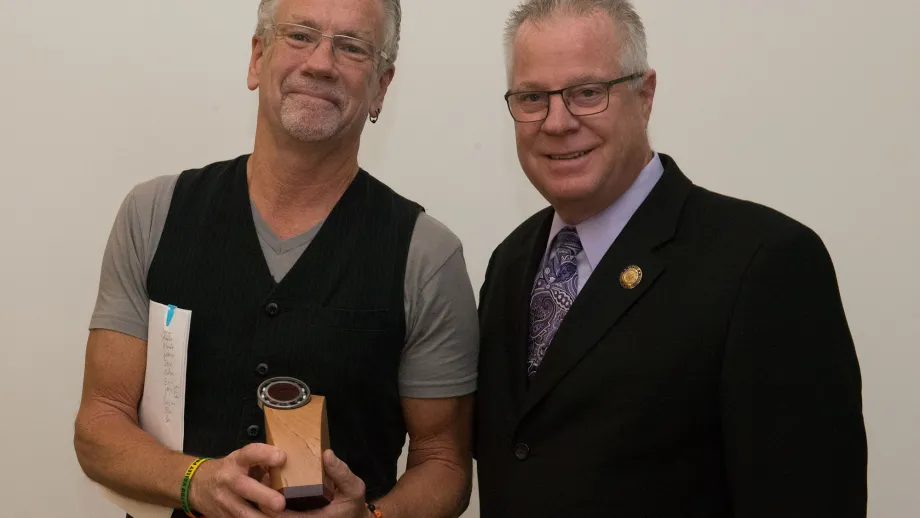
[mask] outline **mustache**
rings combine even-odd
[[[335,87],[328,84],[324,84],[313,81],[306,81],[299,79],[290,78],[283,81],[281,87],[281,92],[283,96],[291,93],[303,93],[330,100],[339,105],[343,104],[345,95],[341,88]]]

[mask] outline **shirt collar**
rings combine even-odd
[[[664,168],[659,156],[656,152],[651,161],[645,166],[631,186],[615,201],[600,213],[575,226],[580,239],[591,270],[595,269],[607,251],[625,227],[631,217],[647,197],[663,174]],[[553,218],[547,244],[547,249],[559,231],[568,226],[556,213]]]

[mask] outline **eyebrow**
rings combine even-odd
[[[603,83],[607,81],[606,79],[602,79],[595,75],[589,74],[578,76],[567,82],[566,86],[562,87],[563,88],[589,83]],[[542,84],[535,82],[523,82],[516,88],[511,91],[515,92],[534,91],[546,91],[551,89],[546,87]]]
[[[289,23],[306,26],[317,30],[321,30],[319,28],[320,24],[310,18],[297,15],[294,15]],[[353,37],[355,38],[367,40],[369,42],[373,41],[372,36],[364,31],[347,29],[340,31],[336,31],[335,34]]]

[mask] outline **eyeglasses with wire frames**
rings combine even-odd
[[[504,97],[511,115],[517,122],[537,122],[547,119],[551,95],[561,94],[564,104],[570,113],[575,116],[583,116],[596,114],[605,111],[609,105],[609,91],[612,86],[642,77],[643,73],[639,72],[605,82],[586,83],[550,91],[539,91],[507,92]]]
[[[275,38],[281,39],[292,49],[310,54],[317,48],[322,39],[327,38],[331,40],[334,58],[339,62],[364,63],[374,60],[377,55],[381,56],[385,61],[389,61],[389,56],[378,49],[376,45],[362,39],[345,35],[328,35],[315,28],[292,23],[274,23]]]

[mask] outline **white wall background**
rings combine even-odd
[[[87,321],[94,301],[100,258],[113,216],[125,193],[139,181],[250,151],[256,99],[244,86],[256,0],[96,0],[1,0],[0,5],[0,307],[3,423],[0,427],[0,516],[120,517],[84,480],[72,452],[72,422],[79,399]],[[637,0],[649,33],[650,58],[660,77],[652,128],[655,149],[673,154],[691,179],[712,189],[771,205],[812,226],[825,240],[835,260],[843,297],[863,368],[865,412],[870,442],[870,517],[915,517],[920,507],[920,353],[916,293],[920,293],[916,150],[918,138],[920,65],[919,6],[911,0],[693,0]],[[478,290],[490,251],[509,230],[543,204],[520,172],[514,151],[512,126],[501,98],[505,88],[500,39],[503,20],[515,0],[404,0],[403,40],[397,75],[380,123],[367,129],[361,163],[401,192],[420,201],[463,239],[471,277]],[[475,498],[468,516],[478,516]]]

